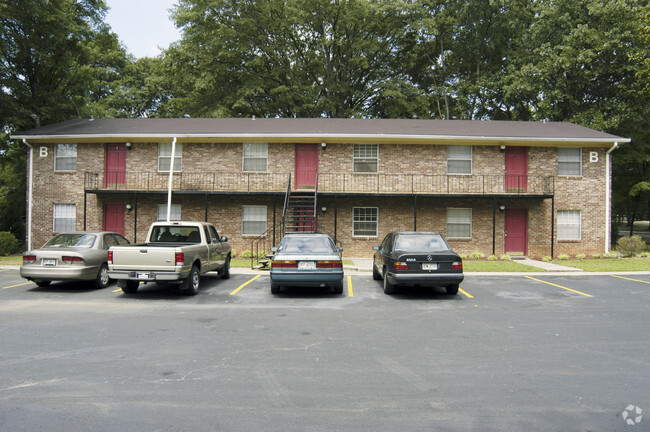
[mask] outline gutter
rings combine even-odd
[[[605,248],[605,253],[610,253],[611,235],[611,176],[610,172],[611,168],[610,155],[614,150],[618,148],[620,142],[615,142],[613,146],[606,152],[606,189],[605,196],[606,200],[605,211],[605,239],[606,243]]]
[[[27,250],[32,250],[32,214],[33,202],[32,198],[33,192],[33,157],[34,149],[32,145],[28,143],[27,138],[22,138],[22,143],[29,147],[29,166],[28,189],[27,219]]]

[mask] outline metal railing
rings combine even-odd
[[[362,193],[385,194],[478,195],[504,194],[509,195],[542,195],[549,196],[554,194],[555,176],[463,175],[440,175],[392,173],[388,174],[318,173],[318,193]],[[213,172],[174,173],[172,187],[175,192],[285,192],[289,173],[235,173]],[[156,172],[135,172],[119,173],[85,172],[85,191],[166,191],[168,187],[168,174]]]

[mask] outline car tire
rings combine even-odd
[[[383,289],[385,294],[390,295],[394,294],[396,290],[396,286],[390,282],[389,283],[388,277],[384,274],[383,281]]]
[[[219,274],[220,272],[221,279],[229,279],[230,277],[230,264],[231,258],[232,257],[228,256],[224,265],[220,271]]]
[[[123,292],[127,294],[133,294],[137,292],[139,287],[140,283],[139,281],[134,281],[129,280],[125,281],[124,286],[121,287]]]
[[[381,275],[378,270],[375,264],[373,264],[372,272],[373,278],[373,280],[380,280],[382,279]]]
[[[100,267],[97,277],[94,282],[94,287],[97,289],[101,289],[105,288],[109,285],[110,281],[110,279],[108,275],[108,269],[107,264],[103,263]]]
[[[200,280],[200,276],[198,268],[195,266],[193,266],[188,277],[183,281],[181,291],[186,295],[192,296],[198,294],[199,290]]]
[[[343,282],[341,282],[333,287],[333,290],[332,290],[334,294],[338,294],[339,295],[343,293]]]
[[[281,290],[281,286],[277,284],[272,282],[271,285],[271,293],[274,294],[279,294]]]
[[[36,281],[32,281],[39,287],[46,287],[50,285],[51,283],[51,281],[47,280],[40,280]]]
[[[458,293],[459,289],[459,284],[453,284],[446,286],[446,293],[449,295],[455,295]]]

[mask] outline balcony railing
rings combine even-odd
[[[387,174],[318,173],[318,193],[401,194],[466,195],[492,195],[497,194],[520,195],[539,195],[550,196],[554,194],[554,176],[460,175]],[[192,173],[174,173],[172,184],[173,192],[271,192],[284,193],[290,173],[244,173],[194,172]],[[116,173],[85,172],[85,191],[166,191],[168,187],[168,174],[156,172],[138,172]]]

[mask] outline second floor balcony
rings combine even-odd
[[[523,175],[519,176],[497,175],[440,175],[387,173],[379,174],[319,173],[317,179],[317,193],[370,194],[474,195],[520,195],[549,197],[554,195],[555,181],[554,176],[539,176]],[[291,173],[281,173],[183,172],[173,174],[172,187],[173,192],[198,193],[285,193]],[[168,188],[168,173],[158,172],[133,172],[119,173],[85,172],[84,187],[87,192],[166,192]]]

